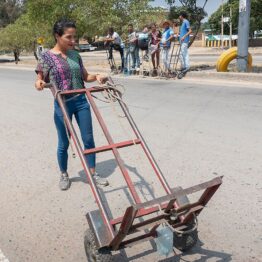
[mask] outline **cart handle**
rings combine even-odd
[[[50,83],[46,83],[44,86],[44,88],[50,88],[54,85]]]

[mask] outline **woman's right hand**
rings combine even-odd
[[[46,83],[42,80],[38,79],[35,83],[35,87],[38,91],[42,91],[44,87],[44,86]]]

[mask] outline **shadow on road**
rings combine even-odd
[[[204,244],[199,240],[197,244],[190,252],[182,253],[175,254],[173,257],[160,259],[159,262],[189,262],[193,260],[185,257],[185,256],[192,255],[199,257],[193,261],[195,262],[203,262],[208,261],[211,259],[216,259],[217,262],[221,261],[226,262],[232,261],[231,254],[205,249],[203,248]],[[154,191],[150,186],[138,172],[136,168],[129,166],[125,164],[125,166],[129,171],[137,176],[140,180],[135,183],[136,189],[140,191],[141,195],[145,198],[145,201],[149,200],[148,197],[155,198]],[[138,259],[142,259],[146,256],[157,252],[155,241],[151,239],[150,243],[151,249],[130,257],[129,258],[124,250],[120,250],[120,252],[114,255],[114,261],[121,261],[125,262],[134,261]],[[106,193],[98,187],[102,201],[107,211],[109,218],[112,220],[113,216],[110,210],[109,204],[106,198],[106,194],[117,191],[123,190],[130,204],[135,204],[127,186],[121,186],[111,190],[107,190]],[[99,174],[103,177],[108,177],[114,173],[117,166],[115,159],[110,159],[97,164],[97,170]],[[79,172],[79,177],[70,178],[72,183],[77,182],[88,183],[84,170]]]
[[[232,261],[232,255],[227,253],[211,250],[206,249],[202,247],[204,245],[200,240],[195,247],[189,252],[182,253],[178,254],[174,254],[174,256],[173,257],[165,258],[159,258],[158,262],[193,262],[191,261],[198,262],[205,262],[210,261],[223,262],[227,262]],[[123,250],[118,254],[114,256],[114,260],[117,261],[129,262],[134,261],[138,259],[142,259],[144,256],[157,252],[157,250],[155,246],[154,248],[141,253],[131,257],[127,257],[125,251]],[[185,257],[190,255],[193,255],[199,258],[194,258],[194,260],[193,261],[191,256],[191,258],[187,258]]]
[[[153,198],[155,198],[154,192],[153,190],[144,179],[138,172],[136,168],[125,164],[125,166],[130,172],[131,173],[135,174],[140,180],[140,181],[135,183],[135,185],[140,192],[142,194],[146,202],[148,197]],[[117,167],[116,161],[113,159],[111,159],[98,163],[96,167],[97,172],[102,176],[100,177],[106,178],[112,175]],[[83,170],[79,172],[79,177],[74,177],[69,180],[73,183],[78,182],[88,183],[86,175],[84,170]],[[132,198],[129,193],[128,187],[126,186],[122,186],[124,187],[119,187],[107,192],[108,193],[120,190],[124,190],[125,193],[129,200],[130,204],[134,203]],[[144,192],[147,191],[148,193]]]
[[[135,182],[134,184],[137,190],[140,192],[144,199],[144,201],[155,198],[154,192],[152,188],[150,186],[144,179],[137,171],[136,167],[128,166],[130,165],[125,164],[125,166],[129,171],[129,172],[134,174],[139,178],[139,182]],[[106,178],[112,175],[117,167],[116,161],[113,159],[111,159],[98,163],[96,167],[97,172],[102,176],[100,177]],[[131,195],[128,187],[126,186],[120,186],[122,187],[118,187],[111,190],[106,190],[106,194],[122,190],[127,198],[130,205],[135,204],[135,203]],[[76,182],[80,182],[88,184],[88,181],[84,170],[79,171],[79,177],[76,177],[70,178],[70,182],[72,183]],[[110,208],[106,198],[105,192],[100,188],[98,187],[100,195],[102,199],[102,201],[108,213],[109,217],[113,218],[113,216],[111,212],[110,213]],[[123,210],[123,214],[124,212],[126,210]]]
[[[6,63],[11,62],[9,63],[13,62],[12,63],[16,60],[12,59],[5,59],[1,58],[3,59],[0,58],[0,63]]]

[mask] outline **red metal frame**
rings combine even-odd
[[[89,154],[95,152],[97,153],[112,150],[116,160],[125,179],[135,203],[141,203],[141,200],[137,193],[131,180],[128,172],[124,165],[122,160],[117,149],[123,147],[134,145],[134,141],[126,141],[118,143],[114,143],[114,142],[98,109],[96,105],[92,96],[92,93],[105,91],[103,88],[88,88],[84,89],[74,90],[59,92],[54,92],[52,93],[57,94],[57,98],[61,98],[62,95],[72,95],[81,94],[85,93],[96,117],[109,144],[105,146],[100,147],[89,150],[82,150],[82,154]],[[163,187],[167,194],[171,194],[171,190],[157,164],[153,156],[147,146],[133,119],[130,114],[125,104],[120,100],[118,100],[119,103],[126,116],[133,130],[136,137],[134,140],[136,144],[140,144]],[[58,99],[58,102],[62,108],[65,106],[62,99]],[[64,117],[67,118],[65,113],[63,109]],[[69,128],[69,132],[71,133],[72,128]],[[93,192],[97,198],[96,193],[97,192],[93,191]],[[76,134],[71,134],[73,139],[73,137]],[[67,120],[66,122],[67,126],[69,124]],[[143,211],[141,215],[143,215]]]
[[[105,91],[105,88],[91,88],[68,91],[59,91],[53,85],[48,85],[61,108],[65,119],[66,124],[75,146],[83,166],[92,191],[99,208],[102,220],[103,220],[108,237],[108,239],[105,243],[115,249],[122,247],[154,237],[156,228],[162,219],[167,219],[171,210],[175,211],[179,216],[179,221],[172,225],[174,228],[183,226],[191,220],[193,215],[198,215],[216,191],[222,182],[222,178],[217,178],[205,183],[174,193],[168,184],[137,127],[126,105],[121,99],[119,93],[113,90],[119,99],[117,100],[125,115],[133,131],[135,136],[134,140],[119,142],[115,143],[112,138],[100,113],[93,98],[92,93]],[[101,197],[84,157],[88,154],[109,151],[110,149],[113,153],[117,163],[126,182],[134,201],[135,205],[128,207],[124,216],[112,219],[109,219],[106,208],[101,200]],[[136,190],[122,159],[117,149],[133,145],[140,145],[167,195],[166,196],[143,203],[142,202]],[[83,150],[71,121],[68,116],[63,98],[62,97],[68,95],[75,95],[78,94],[85,94],[98,121],[109,145],[102,146],[87,150]],[[176,201],[177,197],[193,193],[200,190],[205,190],[199,200],[192,204],[180,207]],[[153,226],[149,233],[127,240],[123,241],[126,236],[138,229],[148,227],[149,225]],[[145,216],[159,211],[159,209],[165,211],[165,215],[161,214],[142,222],[134,224],[136,218]],[[114,228],[117,224],[121,224],[118,231]]]

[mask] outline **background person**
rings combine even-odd
[[[183,12],[181,12],[179,18],[181,22],[180,33],[181,51],[180,56],[182,71],[188,71],[190,67],[189,57],[188,48],[190,37],[190,35],[192,32],[189,21],[187,19],[187,13]]]
[[[172,26],[174,34],[174,37],[178,39],[180,35],[180,33],[179,20],[176,20],[176,18],[173,22],[173,26]]]
[[[159,66],[160,58],[160,53],[159,44],[162,36],[161,32],[157,29],[157,27],[155,23],[154,22],[151,26],[151,32],[150,36],[151,36],[150,46],[152,61],[153,67],[155,71]]]
[[[108,34],[105,41],[106,45],[109,45],[109,58],[107,59],[113,59],[113,49],[114,49],[120,52],[121,60],[121,72],[124,68],[124,45],[122,40],[118,33],[114,31],[114,30],[111,26],[108,30]]]
[[[164,30],[162,34],[162,38],[161,39],[160,44],[162,55],[162,59],[164,66],[164,70],[169,72],[170,70],[169,57],[169,53],[171,45],[171,41],[174,37],[174,33],[171,27],[171,22],[167,20],[162,23],[162,25]]]
[[[145,51],[145,53],[143,59],[146,61],[150,60],[149,59],[148,55],[149,49],[148,51],[149,47],[149,30],[148,26],[145,26],[142,31],[137,34],[138,36],[138,46],[140,50]]]
[[[126,56],[125,63],[127,68],[128,62],[128,58],[129,54],[131,55],[132,63],[132,69],[138,71],[140,70],[140,62],[139,53],[138,40],[137,33],[135,32],[132,24],[129,24],[128,27],[128,47],[126,52]]]
[[[103,83],[108,79],[99,75],[89,75],[84,66],[80,55],[74,49],[76,41],[76,26],[74,22],[64,19],[55,22],[53,29],[53,32],[56,43],[54,47],[48,51],[43,53],[39,61],[36,69],[37,77],[35,84],[36,89],[40,91],[43,90],[45,83],[49,82],[56,86],[58,90],[62,90],[64,91],[84,88],[84,81],[89,82],[98,81],[99,83]],[[68,95],[64,97],[67,111],[70,118],[74,115],[77,123],[79,127],[85,150],[86,149],[94,148],[95,146],[93,135],[92,119],[91,118],[90,106],[84,94],[79,95]],[[57,157],[61,175],[59,185],[61,190],[67,190],[70,186],[70,180],[67,172],[68,160],[68,154],[69,140],[61,108],[56,99],[54,102],[54,120],[57,131],[58,139]],[[108,181],[97,174],[95,169],[96,163],[96,158],[95,154],[91,154],[85,157],[90,170],[96,183],[104,186],[108,185]]]

